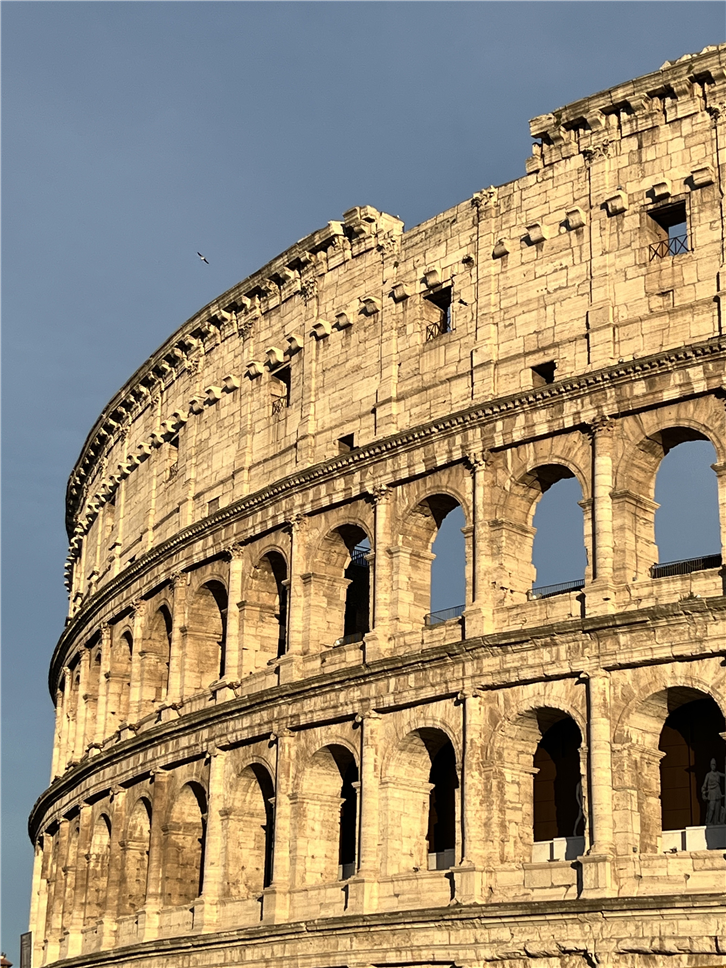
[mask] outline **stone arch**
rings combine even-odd
[[[485,760],[492,770],[492,829],[497,832],[500,848],[500,861],[520,864],[532,859],[536,833],[544,838],[543,842],[555,839],[543,836],[556,827],[560,836],[568,836],[566,824],[572,819],[572,831],[576,827],[584,834],[586,810],[584,746],[585,724],[581,713],[558,696],[533,696],[515,706],[498,724],[489,742]],[[562,782],[555,787],[557,764],[548,763],[553,758],[548,748],[558,738],[556,733],[564,728],[575,733],[576,744],[563,766]],[[578,817],[578,808],[582,808],[582,818]],[[557,725],[570,722],[572,727]],[[539,802],[535,812],[535,795]]]
[[[110,666],[107,676],[107,701],[106,720],[107,724],[106,733],[113,733],[120,725],[128,721],[130,706],[131,672],[134,647],[133,634],[129,627],[122,630],[117,630],[112,640]]]
[[[264,668],[269,660],[278,658],[285,654],[287,646],[287,631],[289,571],[287,557],[278,546],[268,546],[256,558],[244,586],[242,600],[239,604],[240,636],[243,646],[243,673],[254,672]]]
[[[533,562],[533,550],[536,531],[533,524],[536,508],[543,495],[562,480],[575,478],[580,485],[583,498],[581,506],[586,509],[583,525],[583,538],[588,562],[591,562],[591,552],[589,504],[590,490],[589,478],[577,461],[554,451],[543,459],[534,454],[529,461],[523,461],[505,476],[502,468],[498,469],[500,480],[495,501],[495,511],[490,523],[490,547],[502,604],[514,604],[526,601],[536,580],[536,574]]]
[[[184,785],[174,800],[166,830],[163,865],[163,903],[168,906],[190,905],[202,894],[207,815],[207,799],[206,792],[200,783],[192,781]]]
[[[168,686],[172,631],[172,615],[170,607],[164,601],[155,611],[150,619],[140,656],[140,716],[147,714],[166,697]]]
[[[224,896],[235,898],[257,896],[271,883],[274,839],[274,783],[269,765],[257,758],[240,767],[232,756],[225,775],[226,805],[222,818],[223,830],[222,840],[225,846],[222,891]]]
[[[370,627],[370,571],[367,556],[372,548],[370,530],[351,518],[327,531],[312,556],[311,571],[302,577],[310,618],[308,649],[314,652],[323,647],[361,640]]]
[[[83,737],[82,742],[84,749],[94,740],[98,710],[99,697],[102,684],[105,680],[103,676],[103,651],[100,631],[97,631],[86,644],[88,651],[88,672],[85,693],[82,698],[84,705]]]
[[[81,859],[79,850],[80,844],[80,819],[77,813],[69,822],[69,830],[64,869],[64,884],[62,906],[62,927],[68,930],[77,911],[82,910],[83,899],[78,896],[77,885],[80,880],[78,876]]]
[[[334,742],[317,749],[309,758],[298,779],[297,792],[292,796],[294,834],[291,846],[293,883],[297,885],[324,884],[346,879],[355,873],[357,861],[357,829],[358,811],[357,792],[359,776],[357,755],[348,744]]]
[[[89,924],[103,917],[106,912],[110,861],[111,833],[111,821],[105,813],[101,813],[96,820],[93,830],[87,868],[87,880],[84,923]]]
[[[657,690],[633,699],[624,710],[614,734],[615,748],[618,752],[614,762],[615,806],[620,819],[621,836],[644,853],[653,853],[662,849],[664,821],[670,826],[685,810],[681,793],[693,804],[699,794],[711,754],[723,759],[726,749],[721,733],[724,725],[723,702],[719,702],[710,685],[691,676],[682,675],[679,682],[662,681]],[[690,763],[683,763],[681,759],[689,743],[677,743],[675,735],[683,725],[679,720],[692,704],[709,705],[717,725],[711,724],[711,745],[704,744],[701,737],[697,744],[701,748]],[[680,849],[686,843],[676,837],[675,848]],[[723,762],[719,762],[716,769],[725,773]],[[674,804],[670,799],[675,793],[679,802]]]
[[[389,831],[384,844],[383,867],[387,875],[414,870],[443,869],[453,866],[461,843],[459,759],[448,731],[440,727],[423,725],[409,731],[390,753],[382,775],[381,788],[383,830]]]
[[[616,580],[624,582],[648,579],[652,565],[658,561],[658,551],[655,538],[655,518],[658,505],[654,502],[656,477],[663,458],[678,445],[688,441],[709,441],[714,447],[717,457],[716,469],[718,482],[721,543],[722,549],[726,527],[726,477],[722,474],[726,453],[723,407],[717,413],[708,397],[696,401],[671,405],[623,422],[626,436],[614,471],[613,504],[613,524],[616,552],[614,563]]]
[[[120,914],[133,914],[146,903],[152,811],[151,801],[143,795],[136,802],[131,810],[127,824],[124,850],[123,879],[124,888],[120,900]]]
[[[459,491],[448,484],[438,487],[430,486],[419,491],[417,498],[399,518],[398,546],[395,550],[393,586],[394,611],[401,630],[418,628],[430,622],[432,594],[431,574],[434,557],[432,547],[445,519],[457,506],[464,513],[467,533],[471,521],[467,500]],[[465,594],[465,605],[471,601],[471,540],[464,552]]]
[[[187,619],[184,646],[182,695],[186,697],[202,691],[225,674],[228,595],[226,585],[218,578],[208,578],[188,597]]]

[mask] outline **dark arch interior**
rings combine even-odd
[[[370,629],[370,567],[366,556],[370,551],[370,544],[366,531],[354,525],[343,525],[338,530],[350,554],[350,561],[345,570],[345,577],[350,583],[346,590],[343,637],[349,639],[362,638]]]
[[[219,644],[219,678],[223,677],[226,669],[226,638],[228,599],[227,591],[224,585],[220,581],[213,580],[206,583],[204,587],[210,592],[218,608],[221,620],[221,636]]]
[[[445,869],[452,866],[455,862],[456,832],[456,791],[458,784],[455,752],[451,741],[447,738],[432,758],[429,780],[433,787],[429,795],[429,813],[427,837],[428,853],[436,856],[436,869]]]
[[[538,771],[534,777],[533,830],[535,842],[548,841],[560,837],[583,837],[585,827],[582,805],[582,791],[579,758],[581,735],[578,725],[569,717],[564,717],[546,728],[535,752],[533,765]]]
[[[264,826],[265,840],[263,887],[268,887],[272,881],[274,841],[274,813],[273,809],[274,797],[274,787],[268,770],[260,764],[252,764],[251,769],[259,785],[265,809],[265,822]]]
[[[659,749],[666,754],[660,762],[662,830],[675,830],[706,824],[708,820],[709,802],[703,795],[704,782],[711,769],[711,760],[715,759],[717,772],[723,774],[726,757],[726,743],[720,735],[726,726],[723,714],[712,697],[703,697],[682,704],[670,713],[661,731]],[[719,815],[723,806],[723,795],[720,798]],[[723,780],[720,779],[720,789],[723,794]],[[715,822],[723,822],[720,814]]]

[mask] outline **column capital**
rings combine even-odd
[[[174,571],[169,577],[169,581],[173,589],[176,590],[177,588],[186,584],[188,579],[187,573],[180,571]]]
[[[143,617],[147,602],[143,599],[139,598],[131,601],[129,606],[132,614],[135,616],[140,618]]]
[[[492,455],[490,449],[485,449],[481,451],[473,451],[464,455],[464,462],[470,471],[476,471],[483,470],[492,460]]]
[[[592,439],[601,436],[612,435],[616,428],[618,422],[617,418],[604,414],[599,414],[586,424],[584,432]]]
[[[225,559],[229,561],[239,560],[243,559],[245,552],[245,547],[243,543],[239,542],[236,542],[225,549],[224,554]]]
[[[382,484],[374,485],[368,489],[368,494],[371,501],[374,505],[384,504],[390,501],[393,491],[390,485]]]

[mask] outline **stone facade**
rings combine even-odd
[[[69,619],[52,658],[49,683],[58,712],[51,782],[29,819],[36,855],[32,902],[33,964],[312,968],[426,966],[693,968],[725,964],[726,825],[671,820],[664,737],[696,710],[704,736],[683,749],[709,752],[723,771],[726,605],[721,559],[692,562],[679,575],[656,572],[654,481],[663,454],[684,440],[707,439],[715,446],[723,548],[726,525],[726,342],[722,306],[726,285],[723,185],[726,173],[726,45],[667,63],[661,70],[531,121],[534,148],[524,178],[485,191],[405,233],[399,219],[362,206],[304,239],[188,320],[134,375],[107,406],[85,443],[67,489]],[[533,515],[539,497],[558,479],[574,476],[580,482],[588,568],[579,586],[533,595]],[[466,604],[452,617],[430,615],[431,545],[444,516],[458,504],[466,517]]]

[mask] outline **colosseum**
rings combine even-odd
[[[660,563],[655,538],[655,478],[665,454],[689,441],[710,441],[715,449],[722,545],[726,539],[726,243],[723,181],[726,177],[726,44],[668,62],[660,70],[534,119],[525,176],[474,196],[407,232],[398,218],[362,205],[304,238],[186,321],[109,402],[86,440],[67,488],[69,616],[50,663],[49,686],[57,711],[51,784],[34,805],[29,825],[35,855],[30,931],[24,938],[23,964],[155,968],[484,968],[701,968],[726,964],[724,775],[726,690],[726,575],[719,555]],[[534,513],[541,495],[567,477],[579,482],[587,567],[579,580],[542,588],[533,567]],[[432,544],[448,513],[464,516],[466,602],[447,611],[431,610]]]

